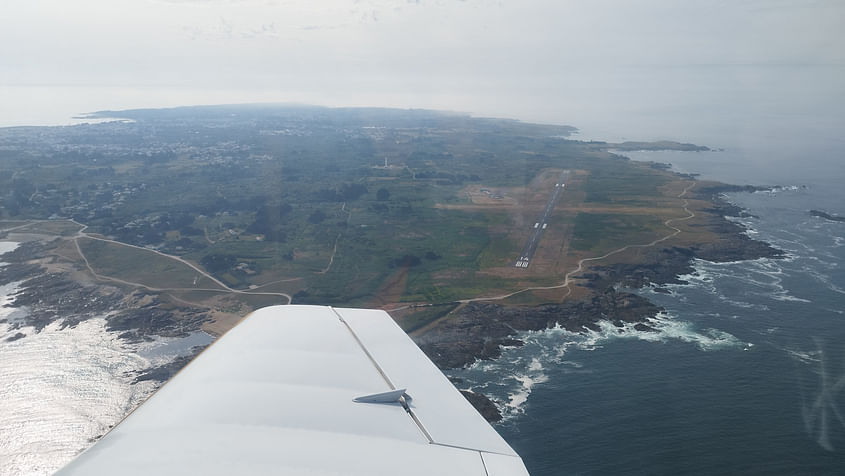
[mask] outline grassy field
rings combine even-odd
[[[666,235],[672,231],[665,226],[663,219],[650,215],[620,214],[579,213],[575,219],[574,234],[572,242],[572,249],[579,251],[586,251],[596,256],[630,244],[645,244]]]
[[[26,225],[14,231],[17,233],[42,234],[46,235],[69,236],[73,235],[82,228],[77,224],[66,220],[57,220],[53,221],[25,222],[9,222],[0,224],[0,229]]]
[[[79,245],[92,269],[99,275],[139,284],[155,289],[184,288],[188,289],[195,288],[222,289],[222,288],[190,267],[175,260],[157,254],[150,251],[89,238],[79,238]]]
[[[421,328],[445,316],[457,308],[459,304],[447,304],[422,308],[406,314],[399,321],[400,326],[407,332],[412,332]]]
[[[297,303],[384,306],[399,303],[446,303],[459,299],[501,295],[527,287],[559,284],[582,258],[600,255],[625,245],[647,243],[671,232],[662,224],[667,218],[684,216],[677,198],[685,183],[659,167],[630,161],[609,152],[610,144],[565,140],[566,128],[420,111],[332,110],[313,108],[232,110],[221,107],[162,111],[135,111],[136,123],[46,129],[48,136],[24,137],[27,149],[0,151],[0,219],[70,217],[88,226],[87,232],[137,246],[152,247],[193,262],[233,289],[289,293]],[[221,288],[183,263],[146,250],[90,239],[79,239],[80,248],[97,274],[158,289]],[[516,269],[513,265],[562,170],[571,170],[568,182],[529,269]],[[191,291],[173,291],[173,298],[238,311],[277,299]],[[71,237],[80,226],[59,220],[34,223],[20,231]],[[509,299],[507,303],[534,304],[555,298],[555,292],[526,292]],[[442,308],[418,310],[410,326],[426,325]],[[11,227],[22,221],[5,221],[0,229]],[[21,170],[21,157],[26,157],[27,169]],[[5,134],[30,134],[24,129]]]

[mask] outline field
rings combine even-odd
[[[79,245],[88,263],[96,274],[156,289],[224,289],[188,265],[163,256],[150,251],[89,238],[79,238]]]
[[[569,128],[419,111],[238,108],[237,115],[222,107],[127,112],[137,122],[104,124],[82,128],[49,128],[25,148],[0,153],[0,170],[14,171],[14,180],[1,178],[3,231],[36,233],[76,240],[94,279],[161,292],[175,302],[190,303],[224,313],[239,313],[292,296],[293,302],[350,306],[377,306],[391,309],[436,303],[434,307],[412,307],[402,324],[413,330],[449,314],[457,301],[500,296],[535,287],[559,286],[580,261],[660,239],[674,231],[665,222],[687,216],[680,195],[690,182],[659,165],[633,162],[610,152],[614,144],[566,140]],[[517,258],[564,170],[569,171],[566,186],[550,216],[529,268],[515,268]],[[579,288],[523,291],[502,301],[513,305],[531,305],[583,294]],[[683,230],[676,242],[715,239],[687,220],[675,223]],[[81,259],[67,246],[57,247],[61,259]],[[24,155],[32,166],[22,171],[18,165]],[[660,148],[689,147],[683,144],[660,143]],[[702,209],[707,203],[691,201],[690,209]],[[624,254],[612,254],[607,261],[626,259]],[[25,221],[59,217],[77,220]],[[73,147],[54,148],[51,141]]]

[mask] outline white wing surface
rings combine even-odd
[[[63,475],[164,474],[453,475],[528,475],[520,458],[384,311],[310,306],[273,306],[255,311],[201,354],[103,438],[58,473]]]

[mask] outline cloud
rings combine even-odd
[[[410,98],[421,98],[419,104],[444,104],[473,109],[466,97],[477,96],[493,106],[508,97],[513,104],[541,96],[552,97],[565,88],[590,92],[597,81],[608,81],[604,91],[614,95],[614,73],[621,68],[634,68],[646,88],[661,89],[674,85],[666,74],[654,76],[654,68],[690,65],[750,64],[830,64],[845,59],[845,3],[800,1],[774,10],[759,0],[716,0],[717,5],[669,0],[614,1],[508,0],[166,0],[74,0],[13,0],[0,14],[0,43],[15,46],[0,50],[0,82],[127,85],[189,85],[193,88],[288,91],[309,91],[314,97],[338,98],[364,105],[373,93],[387,95],[399,105],[414,105]],[[582,84],[573,80],[579,73],[592,79]]]

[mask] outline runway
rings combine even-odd
[[[547,227],[547,220],[551,215],[558,200],[565,187],[565,182],[569,174],[569,170],[564,170],[561,174],[549,199],[540,217],[533,223],[530,235],[514,265],[516,268],[528,268],[542,236],[543,232]]]

